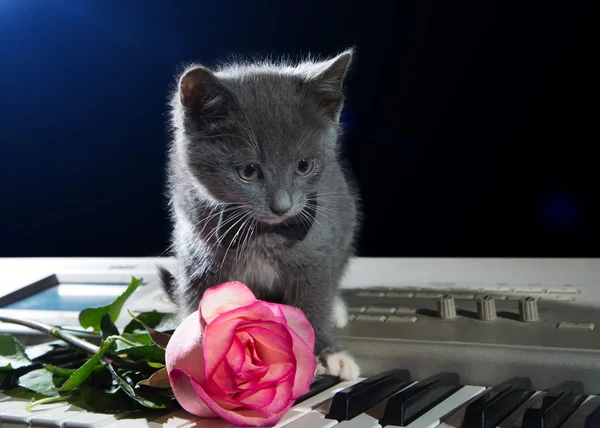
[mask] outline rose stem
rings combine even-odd
[[[90,354],[95,354],[99,352],[100,347],[68,333],[58,327],[31,320],[14,318],[0,315],[0,321],[24,326],[44,333],[64,341]]]

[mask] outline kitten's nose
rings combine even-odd
[[[288,193],[284,191],[280,191],[275,194],[272,199],[270,204],[270,208],[272,212],[276,215],[281,216],[288,212],[292,207],[292,202],[291,197]]]

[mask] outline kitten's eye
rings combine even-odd
[[[298,162],[298,163],[295,169],[296,174],[303,176],[307,175],[313,170],[315,162],[314,159],[303,159]]]
[[[242,180],[247,181],[252,181],[258,178],[260,171],[259,167],[254,164],[251,163],[238,166],[237,169],[238,174]]]

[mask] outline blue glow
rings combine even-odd
[[[574,224],[578,221],[579,213],[578,203],[576,199],[573,195],[565,193],[553,193],[546,196],[542,201],[540,208],[540,214],[542,222],[553,226],[569,226]]]

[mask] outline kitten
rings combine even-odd
[[[352,357],[340,349],[333,334],[333,326],[343,327],[347,321],[346,307],[338,294],[339,283],[352,253],[359,220],[357,201],[339,160],[340,116],[344,98],[342,87],[353,53],[349,50],[327,61],[305,61],[296,65],[271,63],[231,64],[212,71],[200,65],[191,66],[180,76],[171,104],[171,114],[173,137],[168,160],[168,185],[172,218],[174,223],[173,244],[179,270],[173,275],[161,268],[160,274],[167,290],[184,317],[196,309],[205,289],[235,279],[248,285],[259,299],[295,306],[304,312],[314,328],[316,337],[315,351],[319,359],[318,373],[328,373],[354,380],[359,374],[359,367]]]

